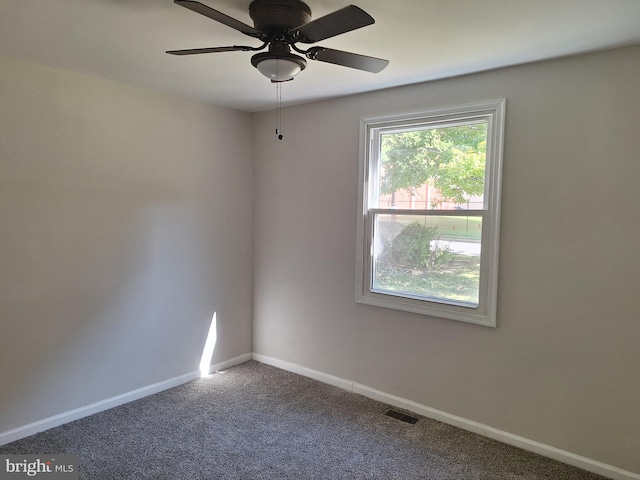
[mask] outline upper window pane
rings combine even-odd
[[[417,209],[422,210],[476,210],[484,208],[484,186],[487,142],[487,121],[441,126],[436,128],[424,127],[408,130],[387,132],[380,135],[379,151],[380,165],[378,173],[378,192],[373,198],[377,198],[377,208]]]

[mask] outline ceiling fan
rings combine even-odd
[[[306,67],[307,62],[302,56],[292,53],[291,49],[309,59],[376,73],[381,71],[389,64],[388,60],[317,46],[306,49],[299,48],[296,44],[311,44],[375,23],[374,18],[358,7],[351,5],[311,21],[311,9],[300,0],[253,0],[249,7],[249,14],[254,23],[253,27],[196,1],[188,0],[174,0],[174,3],[219,22],[244,34],[262,41],[263,45],[257,47],[233,45],[229,46],[166,51],[174,56],[236,51],[259,51],[268,48],[267,52],[255,54],[251,59],[252,65],[273,82],[282,82],[291,80]]]

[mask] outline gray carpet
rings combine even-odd
[[[255,362],[249,362],[225,371],[0,447],[0,453],[79,454],[80,479],[169,479],[173,480],[220,479],[396,479],[400,480],[423,479],[441,480],[448,479],[575,479],[594,480],[604,478],[424,417],[414,425],[386,416],[388,405],[288,372]]]

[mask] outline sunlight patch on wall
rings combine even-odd
[[[209,374],[211,362],[217,339],[217,317],[216,319],[217,312],[214,312],[211,322],[209,330],[199,365],[199,369],[202,377],[208,376]]]

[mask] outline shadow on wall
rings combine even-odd
[[[206,261],[212,234],[203,230],[208,225],[204,208],[166,191],[152,191],[148,185],[119,185],[118,190],[95,191],[80,187],[18,184],[4,197],[12,201],[2,209],[3,227],[12,233],[3,236],[0,264],[8,266],[0,297],[3,312],[5,339],[0,342],[0,387],[3,393],[0,402],[0,432],[195,370],[205,337],[210,332],[201,360],[211,362],[216,340],[216,315],[210,325],[214,288],[210,265]]]

